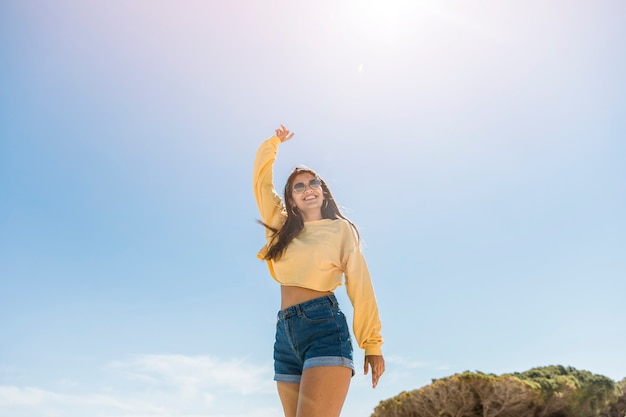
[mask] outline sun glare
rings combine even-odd
[[[420,2],[407,0],[389,0],[385,1],[377,0],[370,0],[353,2],[350,6],[350,11],[359,32],[365,36],[382,40],[393,41],[397,41],[408,28],[409,16],[414,15],[415,11],[419,6]]]

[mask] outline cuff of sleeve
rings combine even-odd
[[[382,356],[382,351],[380,346],[371,346],[365,348],[365,356],[374,355],[378,356]]]
[[[276,147],[278,147],[278,146],[281,142],[280,138],[279,138],[275,135],[269,139],[269,142]]]

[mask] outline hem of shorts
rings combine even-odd
[[[356,375],[355,374],[355,370],[353,360],[351,359],[339,356],[323,356],[317,357],[310,358],[305,361],[303,366],[303,370],[314,367],[327,366],[336,366],[349,368],[352,372],[352,376]]]
[[[278,382],[293,383],[300,383],[301,377],[301,375],[278,374],[277,374],[275,374],[274,379],[274,381]]]

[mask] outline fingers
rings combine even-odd
[[[368,365],[372,370],[372,387],[374,388],[377,386],[379,379],[385,371],[385,366],[383,357],[378,355],[369,355],[365,357],[364,375],[367,375],[368,371]]]
[[[275,130],[276,134],[276,135],[280,137],[281,136],[285,134],[283,133],[287,131],[287,130],[285,126],[281,124],[279,128]]]
[[[379,368],[381,367],[374,365],[372,367],[372,388],[376,388],[377,385],[380,377],[384,371]]]
[[[293,137],[295,133],[291,132],[282,124],[281,124],[279,129],[276,129],[275,132],[276,136],[282,141],[280,142],[284,142],[291,139]]]

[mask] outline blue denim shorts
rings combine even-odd
[[[343,366],[351,369],[354,376],[353,351],[349,330],[345,316],[341,310],[334,295],[329,295],[289,307],[278,312],[274,350],[275,375],[273,380],[281,382],[299,383],[304,369],[319,366]]]

